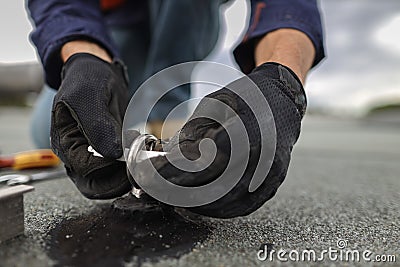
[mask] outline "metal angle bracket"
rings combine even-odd
[[[0,189],[0,243],[7,240],[24,233],[24,211],[23,194],[34,190],[34,186],[22,185]]]

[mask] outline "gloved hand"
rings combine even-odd
[[[151,159],[153,165],[161,176],[173,183],[183,186],[199,186],[207,184],[218,178],[220,174],[224,172],[230,156],[231,146],[227,133],[223,126],[215,121],[207,118],[209,113],[225,113],[214,106],[207,98],[219,100],[231,107],[240,118],[246,129],[250,145],[249,157],[246,170],[234,188],[221,198],[211,203],[201,206],[189,208],[193,212],[214,217],[226,218],[247,215],[254,211],[275,195],[278,188],[285,178],[288,168],[292,148],[297,140],[300,133],[301,121],[306,108],[306,97],[302,86],[296,75],[288,68],[276,63],[265,63],[252,71],[248,76],[259,88],[267,101],[274,117],[276,133],[276,150],[270,170],[263,174],[266,178],[260,186],[253,192],[249,192],[248,188],[260,156],[260,130],[255,117],[248,105],[234,93],[226,88],[221,89],[205,97],[197,107],[192,116],[179,132],[173,137],[168,145],[164,146],[164,150],[170,153],[171,162],[165,157],[157,157]],[[206,169],[196,172],[189,172],[175,167],[182,159],[178,152],[179,148],[187,159],[195,160],[200,157],[199,144],[205,138],[210,138],[216,143],[217,151],[215,159]],[[236,88],[242,86],[239,90],[251,94],[254,87],[247,87],[242,78],[230,84]],[[225,125],[236,123],[228,113],[217,115],[222,118]],[[135,174],[139,179],[141,174],[145,179],[147,174],[139,171]]]
[[[62,81],[53,103],[51,125],[51,143],[53,151],[57,154],[64,163],[68,174],[82,194],[88,198],[101,199],[118,197],[129,191],[131,186],[126,174],[126,164],[115,160],[122,155],[121,133],[123,117],[129,101],[126,70],[122,62],[115,60],[110,64],[93,55],[84,53],[73,54],[65,63],[62,72]],[[93,156],[88,150],[89,144],[105,158]]]

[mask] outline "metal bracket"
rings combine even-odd
[[[0,189],[0,229],[0,243],[7,240],[24,233],[24,215],[23,194],[30,191],[34,190],[34,187],[26,185],[19,185],[17,186]]]

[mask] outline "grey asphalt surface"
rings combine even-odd
[[[255,213],[247,217],[225,220],[203,219],[203,223],[210,229],[210,233],[186,253],[176,258],[166,256],[141,264],[145,266],[308,266],[336,266],[351,265],[368,266],[384,265],[400,266],[400,120],[387,120],[378,118],[358,120],[344,119],[307,115],[304,121],[302,135],[294,151],[289,172],[285,181],[276,196]],[[0,244],[0,266],[51,266],[57,264],[57,259],[51,253],[54,230],[70,220],[89,214],[93,214],[110,205],[110,201],[94,201],[83,198],[67,178],[35,183],[35,191],[25,196],[25,235]],[[339,239],[345,240],[346,248],[362,252],[367,249],[372,252],[371,259],[378,255],[395,255],[397,263],[364,262],[362,258],[360,262],[332,261],[326,256],[323,262],[297,261],[281,262],[275,256],[272,262],[257,260],[257,253],[260,246],[265,243],[271,244],[274,250],[284,249],[288,252],[292,250],[314,250],[319,253],[326,249],[338,249],[337,244]],[[0,108],[0,151],[5,154],[33,148],[29,141],[28,126],[30,109],[10,108]],[[139,265],[133,254],[131,260],[126,261],[126,267]],[[105,260],[109,257],[107,253],[99,253],[98,257]],[[65,238],[74,238],[72,230],[71,235]],[[392,117],[400,117],[398,113]]]

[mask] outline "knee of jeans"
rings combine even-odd
[[[30,125],[30,132],[31,138],[33,143],[36,148],[50,148],[50,128],[51,112],[53,100],[56,93],[55,90],[45,86],[42,90],[38,97],[34,106],[31,118]]]

